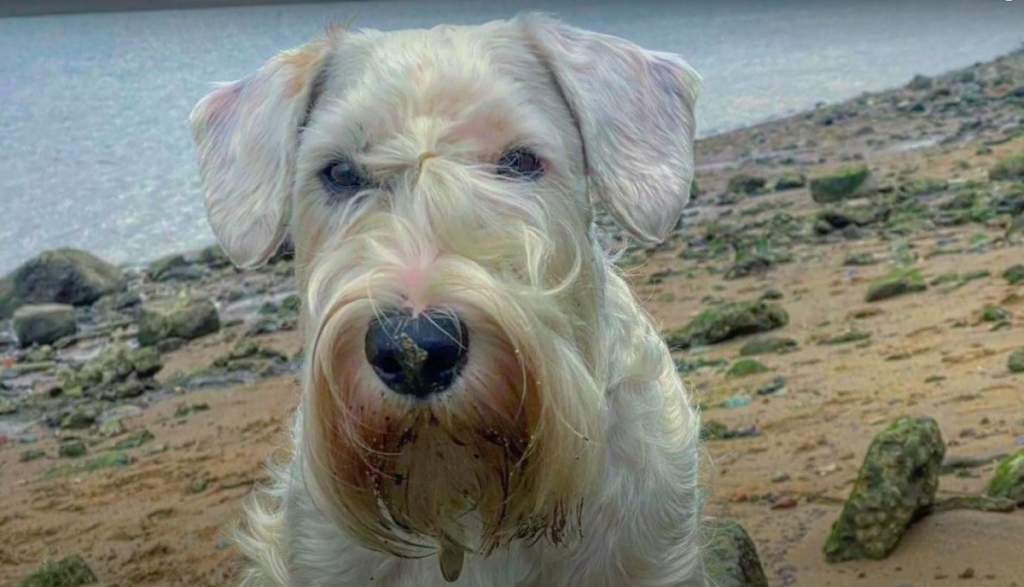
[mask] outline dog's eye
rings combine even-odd
[[[327,189],[335,193],[347,193],[356,191],[362,188],[365,184],[365,179],[360,173],[356,166],[348,161],[338,160],[332,162],[323,168],[320,174],[322,181]]]
[[[544,165],[542,160],[534,153],[530,150],[525,148],[517,148],[503,154],[498,163],[497,172],[500,175],[517,179],[522,178],[533,180],[542,176],[544,172]]]

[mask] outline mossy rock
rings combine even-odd
[[[12,326],[21,347],[30,347],[34,345],[50,345],[65,337],[75,335],[78,329],[73,306],[66,304],[40,304],[26,305],[19,308],[13,313]]]
[[[87,453],[87,448],[85,442],[81,440],[70,440],[72,441],[61,442],[58,448],[58,456],[64,458],[79,458],[85,456]]]
[[[987,488],[987,496],[995,498],[1004,498],[1012,500],[1019,505],[1024,505],[1024,448],[1022,448],[1002,460],[997,466],[993,476],[990,481]]]
[[[129,455],[122,452],[112,452],[87,460],[77,460],[73,462],[53,467],[44,472],[44,478],[50,479],[75,474],[81,474],[109,468],[126,466],[132,464],[135,460]]]
[[[97,584],[98,579],[81,555],[73,554],[58,560],[46,560],[31,574],[23,578],[17,583],[16,587],[79,587]]]
[[[874,192],[874,184],[871,171],[866,165],[854,165],[840,168],[828,174],[810,179],[810,187],[812,199],[819,204],[827,204],[868,195]]]
[[[787,337],[762,336],[753,339],[745,343],[739,350],[739,354],[744,357],[768,354],[781,354],[789,352],[798,348],[799,344],[795,339]]]
[[[16,309],[24,305],[53,303],[80,306],[91,304],[103,296],[123,289],[126,283],[119,269],[88,252],[69,248],[44,251],[22,264],[11,273],[0,279],[0,320],[10,318]]]
[[[706,548],[704,557],[705,571],[713,580],[714,587],[768,587],[769,583],[752,538],[739,523],[731,520],[708,520],[707,528],[711,533],[710,543]]]
[[[866,302],[876,302],[907,294],[925,291],[928,287],[918,268],[896,269],[873,280],[870,284],[865,297]]]
[[[982,321],[989,322],[1007,322],[1012,320],[1012,313],[1000,306],[995,304],[986,304],[983,308],[981,316]]]
[[[219,313],[213,301],[206,297],[197,296],[188,297],[144,305],[140,313],[137,338],[140,346],[154,346],[163,340],[175,338],[187,341],[215,333],[221,329]]]
[[[803,174],[795,173],[786,173],[779,177],[774,184],[774,189],[777,191],[784,191],[802,188],[807,185],[807,178]]]
[[[149,380],[163,368],[161,356],[154,348],[145,347],[133,349],[124,344],[119,343],[104,348],[96,357],[82,365],[75,367],[65,367],[58,371],[58,383],[66,394],[73,395],[91,394],[96,390],[110,389],[118,385],[134,380]]]
[[[745,377],[750,375],[768,372],[770,369],[758,360],[750,358],[744,358],[734,363],[727,371],[727,376],[735,378]]]
[[[743,336],[766,332],[786,326],[789,322],[789,314],[781,306],[764,301],[726,302],[718,306],[706,309],[699,314],[687,325],[666,335],[666,343],[673,348],[685,349],[697,346],[716,344]]]
[[[167,278],[175,270],[187,267],[189,263],[183,254],[172,254],[160,258],[150,263],[146,271],[151,280],[161,281]]]
[[[870,331],[856,330],[850,330],[845,332],[824,338],[818,341],[820,345],[838,345],[864,341],[870,339],[872,335]]]
[[[1024,373],[1024,347],[1021,347],[1010,354],[1007,361],[1008,370],[1012,373]]]
[[[137,448],[154,439],[155,435],[147,429],[143,428],[129,434],[114,444],[113,449],[118,451]]]
[[[988,176],[991,181],[1007,181],[1024,180],[1024,152],[1001,158],[989,171]]]
[[[1020,264],[1016,264],[1006,269],[1003,273],[1003,277],[1009,284],[1014,285],[1024,283],[1024,265]]]
[[[883,560],[895,549],[906,530],[913,524],[929,513],[934,505],[942,465],[945,455],[945,445],[938,424],[933,418],[904,416],[895,421],[873,439],[868,449],[851,493],[823,548],[828,563],[862,559]]]
[[[727,185],[727,192],[732,193],[750,195],[754,195],[762,192],[767,184],[767,180],[764,177],[747,174],[739,174],[730,178]]]

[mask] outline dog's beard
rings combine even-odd
[[[338,262],[311,281],[311,291],[317,291],[316,282],[345,283],[322,296],[308,358],[303,437],[307,482],[318,505],[355,539],[368,548],[408,557],[430,555],[441,545],[486,554],[517,539],[546,538],[557,545],[578,536],[582,495],[591,487],[603,461],[600,436],[603,387],[594,375],[594,356],[580,340],[585,303],[575,304],[578,313],[564,312],[566,291],[525,289],[523,281],[507,277],[537,272],[528,266],[500,277],[464,257],[438,257],[431,267],[430,283],[420,295],[457,313],[469,328],[470,340],[467,365],[449,391],[422,401],[395,394],[379,381],[365,359],[363,344],[367,325],[381,307],[404,304],[403,296],[379,285],[399,282],[401,269],[379,260],[358,266]]]

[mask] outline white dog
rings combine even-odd
[[[382,32],[330,27],[323,37],[277,55],[248,78],[219,86],[199,102],[189,120],[198,149],[210,224],[227,255],[242,268],[264,264],[289,234],[294,244],[306,358],[290,462],[273,468],[275,485],[250,503],[238,545],[251,561],[243,584],[263,587],[427,587],[451,584],[476,587],[674,587],[703,584],[701,502],[698,480],[698,418],[658,330],[607,258],[595,237],[593,196],[632,236],[647,243],[664,241],[687,203],[693,173],[694,109],[702,79],[678,56],[648,51],[622,39],[573,28],[547,16],[531,14],[475,26]]]

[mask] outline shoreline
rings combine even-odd
[[[714,469],[707,514],[739,521],[754,541],[770,587],[861,587],[865,584],[927,585],[949,579],[965,587],[1018,583],[1024,568],[1014,536],[1024,535],[1024,509],[981,502],[1001,458],[1024,448],[1024,364],[1015,368],[1024,311],[1024,47],[991,61],[699,139],[696,194],[670,239],[658,247],[627,246],[618,265],[673,349],[679,373],[701,408],[706,449]],[[45,559],[79,553],[105,585],[222,585],[232,583],[236,553],[222,533],[252,486],[266,481],[263,460],[281,447],[298,394],[295,377],[303,346],[295,327],[300,301],[293,291],[294,262],[284,255],[259,270],[238,272],[212,247],[130,265],[94,287],[99,297],[72,310],[78,332],[43,348],[0,348],[0,421],[14,417],[36,423],[0,438],[0,531],[11,538],[0,547],[3,570],[15,580],[30,574]],[[904,532],[897,547],[882,559],[827,563],[822,550],[876,435],[907,414],[933,418],[944,442],[940,462],[933,462],[938,509]],[[729,315],[769,308],[757,332],[719,338],[697,327],[708,320],[729,329]],[[616,247],[623,246],[607,217],[597,217]],[[131,504],[118,497],[131,490]]]

